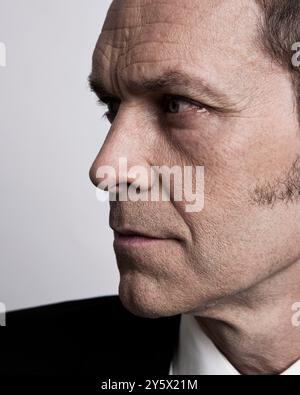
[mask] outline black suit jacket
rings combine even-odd
[[[61,375],[111,377],[119,375],[150,376],[155,375],[167,375],[173,354],[178,338],[180,315],[166,318],[150,319],[135,316],[123,307],[118,296],[110,296],[83,300],[66,302],[7,313],[6,328],[1,330],[1,375]]]

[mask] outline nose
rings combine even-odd
[[[136,181],[138,176],[138,186],[141,191],[148,191],[151,187],[151,183],[149,157],[149,148],[145,143],[146,139],[144,138],[145,126],[137,123],[133,116],[119,116],[119,113],[113,123],[100,150],[93,163],[90,169],[89,175],[93,184],[99,188],[105,190],[112,188],[118,193],[121,184],[129,186]],[[137,165],[142,172],[138,172]],[[103,187],[103,185],[109,185],[109,187]]]

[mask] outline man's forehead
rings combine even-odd
[[[173,0],[168,1],[156,0],[114,0],[110,8],[94,53],[93,72],[94,77],[101,74],[113,80],[115,75],[129,69],[127,73],[139,71],[150,75],[154,69],[166,68],[179,64],[196,65],[212,79],[214,75],[222,75],[222,67],[228,75],[229,68],[224,63],[230,61],[232,66],[238,68],[240,64],[246,65],[250,53],[254,46],[253,41],[257,34],[257,21],[259,10],[254,0],[239,0],[187,0],[183,1]]]
[[[191,0],[171,0],[167,1],[155,0],[114,0],[110,8],[99,38],[97,47],[109,57],[110,61],[119,60],[120,56],[127,57],[127,64],[141,57],[147,53],[159,61],[161,53],[165,57],[187,56],[194,57],[203,56],[209,52],[230,50],[233,43],[235,47],[245,48],[245,52],[249,50],[249,46],[253,45],[253,40],[257,33],[257,25],[259,9],[254,0]]]
[[[184,27],[185,31],[204,30],[212,25],[216,31],[221,30],[235,31],[240,26],[246,29],[248,24],[254,21],[260,11],[259,7],[255,0],[170,0],[166,1],[158,0],[114,0],[111,5],[102,31],[110,30],[115,31],[118,29],[129,30],[139,34],[141,28],[150,27],[153,23],[153,28],[158,31],[160,26],[170,30],[180,26]],[[229,22],[235,21],[234,26]]]

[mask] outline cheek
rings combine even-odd
[[[185,162],[192,164],[205,166],[206,170],[212,173],[218,174],[222,174],[224,169],[234,164],[237,160],[240,161],[239,151],[244,143],[239,137],[239,133],[234,133],[232,125],[229,125],[229,121],[211,119],[211,121],[199,122],[196,124],[191,123],[188,127],[183,128],[179,130],[175,129],[171,131],[173,139],[181,149],[185,156]]]
[[[220,136],[217,138],[213,136],[201,137],[192,134],[182,138],[181,143],[186,155],[186,162],[195,166],[204,166],[204,188],[205,208],[208,202],[214,203],[214,206],[226,209],[229,205],[239,206],[248,202],[249,195],[249,191],[255,183],[255,179],[247,169],[247,164],[246,151],[241,155],[243,143],[241,140],[237,139],[231,142]]]
[[[188,213],[184,211],[183,206],[177,206],[190,229],[194,242],[199,243],[195,249],[190,245],[190,255],[205,253],[207,257],[220,254],[225,250],[224,245],[232,244],[235,235],[245,230],[244,223],[251,214],[252,206],[250,199],[250,192],[253,188],[256,180],[247,169],[247,162],[246,151],[241,155],[245,142],[240,138],[233,138],[231,142],[229,134],[224,131],[223,135],[216,136],[207,133],[206,138],[200,137],[194,132],[181,137],[181,144],[189,155],[189,162],[195,164],[204,166],[204,207],[202,211],[197,213]]]
[[[251,191],[253,192],[258,182],[276,180],[291,165],[291,161],[300,151],[300,143],[292,133],[288,134],[281,129],[276,133],[276,128],[269,132],[265,125],[252,123],[243,119],[233,119],[228,118],[217,121],[204,123],[182,130],[173,130],[172,136],[185,154],[185,162],[194,165],[204,166],[205,178],[205,200],[213,201],[224,207],[232,205],[236,207],[243,205],[249,205]]]

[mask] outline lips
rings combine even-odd
[[[114,229],[115,236],[121,237],[125,237],[129,238],[132,237],[136,237],[152,239],[165,239],[169,237],[159,237],[156,235],[151,234],[146,232],[143,232],[131,229],[120,228],[112,227],[113,231]]]
[[[115,242],[115,246],[122,246],[139,245],[167,240],[169,239],[163,239],[155,237],[151,237],[143,235],[140,233],[135,233],[133,232],[129,234],[119,233],[115,231],[114,233],[115,239],[114,244]]]
[[[147,206],[136,203],[135,202],[134,209],[131,204],[127,205],[116,202],[111,202],[111,206],[109,218],[109,225],[115,234],[115,238],[121,239],[125,241],[125,237],[129,240],[158,241],[170,240],[182,242],[185,242],[188,236],[188,230],[176,210],[168,210],[164,207],[161,208],[164,210],[159,211],[159,207],[150,205]]]

